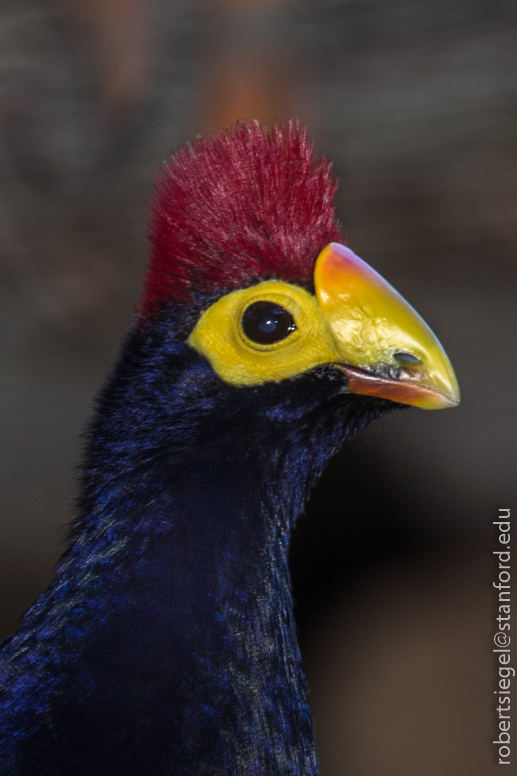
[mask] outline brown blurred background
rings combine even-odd
[[[308,124],[318,151],[333,158],[341,181],[337,205],[352,248],[384,275],[411,301],[442,339],[457,372],[464,400],[458,410],[436,413],[414,410],[384,420],[339,454],[317,488],[295,536],[292,557],[299,626],[309,679],[323,776],[485,776],[496,771],[495,663],[491,652],[496,613],[493,521],[499,507],[515,507],[517,204],[517,4],[509,0],[109,0],[0,0],[0,564],[2,636],[15,628],[21,614],[50,579],[72,508],[74,475],[80,456],[79,434],[91,410],[92,399],[131,319],[145,262],[145,201],[153,172],[181,141],[248,117],[265,121],[297,115]]]

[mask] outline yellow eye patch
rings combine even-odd
[[[250,385],[293,377],[317,366],[341,360],[330,332],[321,314],[317,299],[302,288],[278,281],[266,281],[249,288],[232,292],[218,300],[202,314],[187,342],[208,360],[215,372],[228,383],[238,385]],[[258,302],[268,302],[284,308],[293,318],[296,328],[276,343],[263,344],[253,341],[246,335],[243,326],[243,317],[249,306]]]

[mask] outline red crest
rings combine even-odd
[[[151,251],[140,312],[146,317],[154,316],[161,304],[170,301],[188,305],[193,293],[212,293],[218,290],[230,291],[249,284],[250,280],[277,279],[304,284],[311,284],[315,259],[326,243],[343,241],[332,203],[337,185],[328,160],[314,156],[304,128],[294,121],[267,131],[256,122],[249,124],[242,122],[213,138],[199,139],[182,147],[165,166],[156,183],[156,192],[151,204],[149,239]]]

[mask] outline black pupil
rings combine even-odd
[[[270,344],[275,343],[287,337],[296,327],[294,320],[290,313],[284,308],[277,304],[265,301],[252,303],[245,311],[242,320],[242,327],[245,334],[251,341],[261,344]]]

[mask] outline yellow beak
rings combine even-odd
[[[456,406],[460,400],[459,388],[452,366],[438,339],[423,320],[395,289],[367,264],[344,245],[332,243],[324,248],[317,258],[314,276],[316,293],[322,315],[331,332],[352,392],[376,396],[426,409],[438,409]]]

